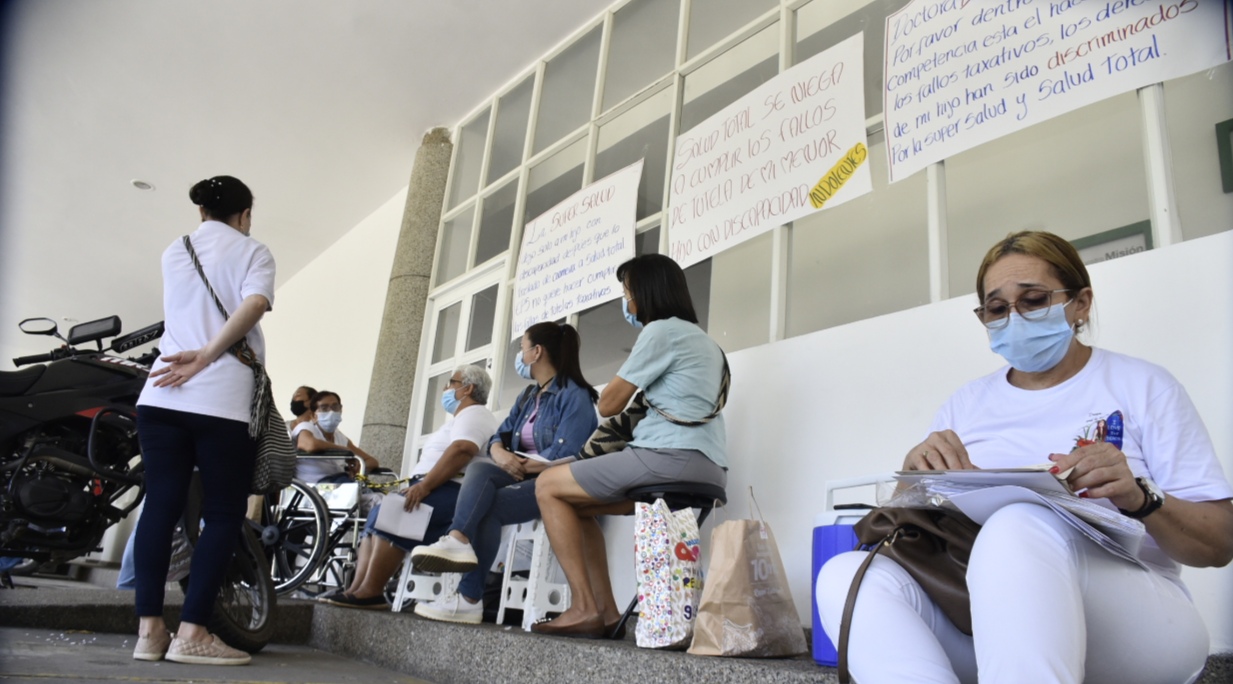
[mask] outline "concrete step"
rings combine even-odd
[[[590,641],[525,634],[518,626],[460,625],[430,621],[411,614],[355,610],[297,600],[279,599],[275,622],[277,643],[304,644],[439,684],[504,682],[538,684],[551,680],[622,684],[653,681],[770,682],[787,684],[838,681],[834,669],[817,666],[809,656],[772,660],[700,657],[681,652],[638,649],[631,634],[623,641]],[[63,579],[15,578],[23,588],[0,591],[0,626],[133,634],[137,623],[132,609],[133,593]],[[1233,682],[1233,654],[1212,656],[1200,684],[1225,684]],[[177,589],[167,593],[168,621],[175,620],[183,597]]]

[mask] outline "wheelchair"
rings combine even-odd
[[[282,492],[265,495],[249,524],[260,539],[268,559],[276,593],[281,596],[300,591],[309,595],[348,585],[354,572],[357,551],[366,516],[362,511],[362,499],[366,489],[360,482],[311,484],[295,478]],[[311,454],[297,451],[297,458],[309,460],[355,460],[362,483],[373,490],[389,489],[397,484],[394,471],[382,467],[368,473],[362,460],[346,450],[328,450]]]

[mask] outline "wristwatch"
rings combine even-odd
[[[1134,479],[1145,495],[1145,502],[1142,507],[1135,511],[1129,511],[1119,508],[1119,511],[1126,516],[1137,519],[1142,519],[1159,509],[1164,503],[1165,494],[1155,482],[1146,477],[1138,477]]]

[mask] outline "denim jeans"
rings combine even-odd
[[[134,554],[136,577],[135,609],[138,616],[159,616],[163,615],[164,591],[170,560],[173,531],[184,511],[194,467],[199,470],[203,491],[201,514],[204,525],[193,554],[188,588],[183,602],[181,621],[206,626],[243,526],[258,443],[249,437],[245,422],[143,405],[138,407],[137,424],[146,476],[146,501],[135,533]]]
[[[370,511],[366,520],[364,536],[374,535],[381,537],[403,551],[407,552],[424,543],[432,543],[449,532],[449,522],[453,519],[460,486],[458,482],[451,480],[443,483],[427,495],[421,502],[432,507],[429,523],[422,540],[417,540],[402,537],[376,529],[375,525],[381,508],[380,504],[374,505]],[[408,487],[420,481],[423,477],[415,477],[408,483]]]
[[[494,463],[476,460],[468,466],[455,509],[453,522],[450,528],[467,535],[478,558],[477,569],[465,574],[459,586],[459,594],[476,601],[482,598],[485,580],[499,550],[502,526],[530,521],[540,517],[535,492],[535,479],[527,479],[519,482]]]

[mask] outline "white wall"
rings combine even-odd
[[[811,538],[814,516],[821,510],[824,481],[897,470],[907,450],[924,437],[935,410],[960,384],[1000,367],[1003,361],[988,349],[986,337],[972,314],[975,298],[970,295],[730,354],[733,384],[726,415],[731,469],[728,489],[733,517],[748,516],[747,487],[753,484],[763,513],[776,535],[803,624],[810,623]],[[1233,474],[1233,361],[1233,318],[1222,298],[1233,289],[1233,233],[1224,233],[1091,267],[1096,297],[1096,345],[1149,360],[1168,368],[1187,389],[1206,422],[1227,475]],[[1208,624],[1214,653],[1233,650],[1233,569],[1187,570],[1184,575]],[[615,566],[630,575],[628,537],[612,547]]]
[[[274,310],[265,316],[261,324],[267,340],[269,373],[274,380],[275,398],[285,418],[294,388],[307,384],[319,390],[328,389],[339,393],[343,399],[344,420],[340,429],[362,447],[362,424],[387,290],[407,192],[404,188],[278,289],[275,293]]]

